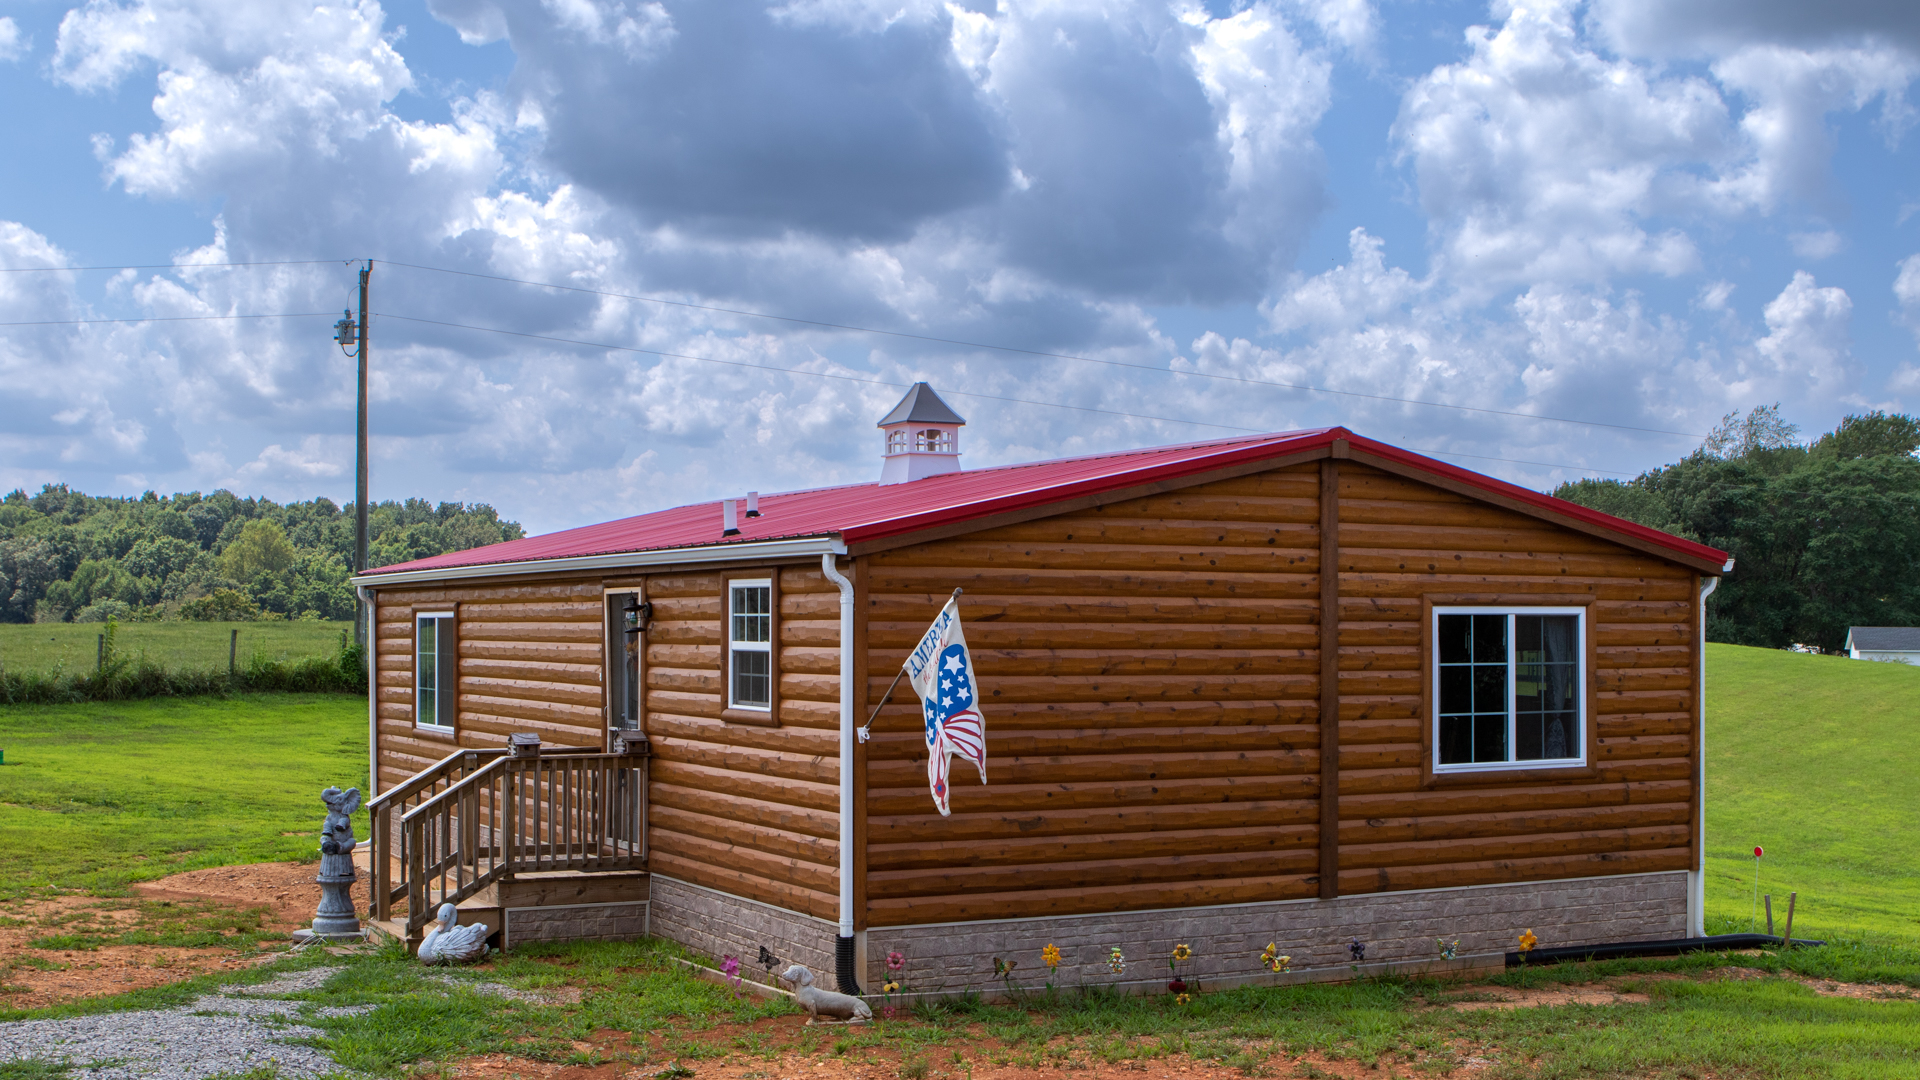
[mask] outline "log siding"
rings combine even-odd
[[[1355,462],[1342,462],[1339,495],[1341,781],[1338,795],[1340,894],[1690,869],[1696,645],[1691,624],[1696,574],[1667,561]],[[1581,768],[1433,775],[1428,684],[1432,650],[1427,613],[1433,603],[1584,605],[1588,611],[1588,764]]]
[[[821,918],[835,918],[838,892],[838,592],[816,568],[736,568],[719,571],[651,575],[645,587],[654,612],[643,659],[646,728],[653,750],[650,777],[650,869],[657,874]],[[744,717],[725,706],[726,580],[770,577],[774,582],[774,713]]]
[[[1345,459],[1282,468],[863,557],[866,694],[878,696],[950,588],[964,586],[963,613],[988,716],[989,787],[956,768],[950,819],[930,809],[920,719],[910,693],[901,690],[877,720],[865,767],[864,922],[874,927],[1003,917],[1006,911],[1064,915],[1685,869],[1690,868],[1696,647],[1691,629],[1695,573],[1645,553]],[[1588,608],[1588,765],[1579,769],[1432,775],[1426,690],[1427,610],[1435,601],[1579,605]],[[1337,710],[1337,724],[1321,736],[1321,715]]]
[[[875,721],[866,772],[865,916],[871,926],[1088,912],[1309,897],[1319,894],[1320,465],[1309,463],[870,555],[864,559],[867,693],[877,699],[953,586],[965,587],[962,610],[988,722],[989,786],[955,763],[949,818],[940,818],[928,801],[923,722],[911,691],[900,690]]]

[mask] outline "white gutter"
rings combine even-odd
[[[1699,727],[1698,754],[1695,773],[1698,824],[1694,838],[1695,866],[1687,872],[1687,935],[1696,937],[1705,935],[1704,916],[1704,864],[1706,825],[1705,801],[1706,781],[1706,755],[1705,630],[1705,603],[1717,588],[1720,577],[1708,577],[1701,582],[1699,614],[1696,641],[1701,653],[1700,669],[1701,677],[1697,692],[1696,716]],[[1722,573],[1731,573],[1734,563],[1730,558],[1722,569]]]
[[[854,814],[854,752],[855,748],[854,703],[854,584],[837,570],[835,555],[826,553],[821,560],[822,573],[840,590],[839,654],[840,658],[839,716],[840,722],[839,795],[839,934],[841,938],[851,938],[854,932],[853,886]]]
[[[845,543],[833,535],[793,539],[739,542],[610,554],[383,573],[371,572],[350,578],[353,585],[378,586],[538,573],[555,573],[631,569],[673,564],[757,562],[818,555],[829,557],[846,552]]]

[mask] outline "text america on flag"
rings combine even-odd
[[[954,754],[972,761],[979,770],[982,784],[987,783],[984,720],[978,708],[978,687],[955,599],[950,598],[906,662],[908,679],[922,702],[928,750],[928,776],[933,799],[942,816],[949,815],[949,763]]]

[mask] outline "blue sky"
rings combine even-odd
[[[1333,422],[1541,489],[1581,475],[1629,474],[1687,454],[1723,414],[1777,402],[1810,436],[1863,409],[1920,410],[1920,151],[1913,84],[1920,71],[1920,10],[1910,4],[1628,0],[1478,4],[1392,0],[1217,2],[402,0],[321,6],[275,0],[41,0],[0,5],[0,92],[10,107],[0,197],[1,487],[67,482],[96,493],[229,488],[281,498],[351,496],[352,364],[328,342],[328,323],[353,297],[353,258],[374,258],[375,496],[487,501],[539,531],[705,498],[876,478],[879,417],[914,379],[927,378],[966,416],[970,466]],[[728,314],[714,307],[1089,358],[1090,363]],[[48,272],[46,267],[159,266],[159,270]],[[565,283],[568,293],[487,279]]]

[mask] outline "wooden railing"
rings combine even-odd
[[[535,871],[643,869],[646,857],[646,747],[642,740],[620,754],[556,748],[529,757],[511,757],[504,751],[473,751],[452,755],[378,799],[373,804],[372,914],[378,921],[392,918],[393,904],[405,899],[407,937],[416,938],[439,904],[460,902],[510,873]]]

